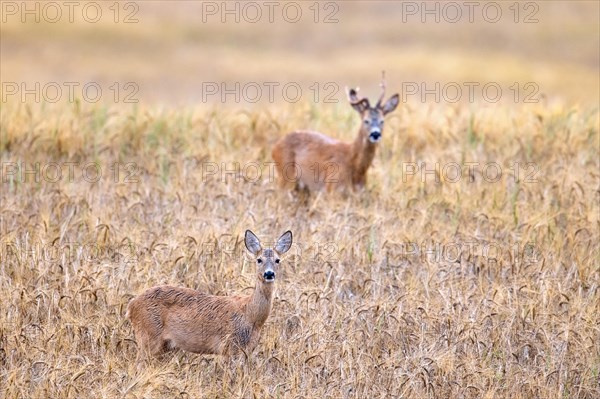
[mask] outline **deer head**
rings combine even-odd
[[[275,281],[276,272],[280,262],[280,256],[289,250],[292,244],[292,235],[291,231],[286,231],[278,240],[273,248],[267,248],[263,250],[259,240],[253,232],[248,229],[245,234],[245,245],[249,252],[256,257],[258,278],[260,282],[271,283]]]
[[[385,86],[384,73],[382,73],[382,81],[380,85],[382,92],[375,106],[371,107],[368,98],[358,98],[358,88],[348,90],[348,98],[351,105],[360,115],[362,120],[361,127],[361,133],[367,138],[370,143],[377,143],[381,140],[385,115],[395,110],[399,103],[399,95],[395,94],[391,97],[382,105],[385,94]]]

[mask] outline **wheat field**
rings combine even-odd
[[[600,398],[600,169],[597,42],[597,4],[556,2],[540,11],[541,24],[503,33],[513,48],[484,52],[498,32],[498,26],[480,26],[483,44],[472,38],[472,26],[456,26],[457,36],[445,35],[447,27],[395,25],[391,1],[372,12],[383,19],[360,34],[356,27],[366,12],[360,2],[352,2],[359,12],[344,10],[351,22],[334,27],[339,35],[318,42],[301,64],[298,48],[285,49],[302,25],[283,28],[273,42],[249,44],[261,56],[249,59],[230,40],[244,38],[246,26],[200,25],[190,14],[191,1],[165,12],[165,26],[156,22],[163,11],[155,5],[141,6],[140,24],[133,27],[10,23],[2,26],[2,81],[31,82],[45,79],[108,82],[134,77],[140,88],[138,104],[20,101],[17,95],[0,104],[0,152],[2,159],[0,209],[0,397],[13,398]],[[387,70],[389,95],[400,90],[402,81],[459,80],[536,81],[544,93],[537,102],[459,103],[404,101],[389,117],[364,191],[342,195],[313,194],[308,199],[277,188],[270,151],[277,139],[297,128],[315,129],[350,142],[361,122],[339,92],[339,103],[315,103],[306,98],[296,103],[248,104],[199,103],[197,75],[207,79],[260,80],[272,73],[281,81],[326,82],[362,86],[373,99],[382,68]],[[244,250],[243,235],[248,228],[267,242],[292,229],[295,243],[282,261],[273,307],[257,349],[244,361],[174,351],[160,359],[136,362],[138,346],[124,312],[130,299],[158,283],[184,286],[219,295],[251,294],[255,282],[254,261]],[[399,43],[416,39],[449,47],[401,47]],[[221,42],[200,55],[206,34],[216,34]],[[267,39],[270,30],[259,24],[249,37]],[[344,70],[345,60],[357,52],[364,56]],[[547,26],[557,27],[563,40],[555,41]],[[315,43],[310,33],[298,46]],[[46,51],[40,51],[40,38],[47,38]],[[451,50],[462,40],[473,45]],[[200,63],[208,53],[215,64]],[[30,63],[31,53],[41,62]]]
[[[590,397],[599,395],[598,192],[598,110],[544,108],[473,114],[462,108],[441,109],[439,115],[404,110],[391,119],[366,192],[344,198],[315,197],[308,205],[279,190],[266,173],[260,180],[243,172],[226,175],[206,173],[209,160],[225,161],[231,171],[236,160],[266,164],[270,158],[267,150],[280,132],[302,123],[309,108],[273,112],[155,113],[151,110],[51,109],[34,113],[25,107],[6,110],[2,150],[13,158],[42,162],[39,176],[54,179],[55,171],[43,166],[43,161],[83,163],[91,159],[96,166],[86,176],[75,166],[72,180],[63,177],[60,184],[34,183],[35,173],[12,174],[2,193],[1,346],[4,397]],[[249,227],[271,240],[290,227],[296,242],[283,264],[273,309],[261,342],[249,362],[235,367],[214,357],[179,353],[139,368],[135,364],[136,344],[123,312],[132,296],[153,285],[167,283],[191,287],[215,294],[249,293],[254,284],[253,263],[243,255],[243,231]],[[501,178],[473,166],[473,173],[453,183],[454,176],[410,175],[397,168],[407,158],[424,162],[495,163],[502,166]],[[354,124],[352,110],[341,107],[316,116],[326,128],[340,118]],[[509,170],[513,162],[534,164],[539,172]],[[134,163],[130,176],[124,165],[118,174],[110,167]]]

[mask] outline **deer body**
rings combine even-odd
[[[317,132],[303,131],[296,131],[289,134],[278,141],[272,150],[272,154],[280,180],[281,188],[292,187],[314,191],[351,188],[356,190],[364,187],[366,183],[366,174],[373,161],[378,143],[382,136],[384,116],[395,109],[400,101],[397,93],[382,106],[383,92],[375,107],[371,107],[368,98],[357,98],[357,89],[351,89],[348,94],[350,103],[355,110],[360,114],[362,123],[357,136],[353,142],[349,143],[342,142]]]
[[[277,143],[273,149],[272,155],[277,167],[282,187],[291,187],[295,185],[301,189],[305,188],[311,191],[320,191],[325,188],[328,192],[340,187],[362,188],[366,183],[366,174],[374,158],[376,150],[376,145],[365,140],[365,134],[361,131],[355,141],[351,143],[342,142],[328,137],[318,132],[302,131],[297,131],[289,134]]]
[[[258,281],[253,293],[248,296],[220,296],[210,295],[188,288],[168,286],[159,286],[151,288],[131,301],[128,306],[128,316],[131,321],[138,344],[151,355],[157,355],[176,348],[199,354],[235,355],[242,351],[249,353],[255,348],[259,341],[262,328],[271,311],[276,267],[279,263],[279,256],[289,249],[292,239],[291,232],[286,232],[279,240],[274,249],[262,249],[258,240],[251,231],[246,231],[246,246],[257,257],[258,269]]]

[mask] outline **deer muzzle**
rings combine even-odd
[[[371,143],[376,143],[380,141],[382,135],[380,130],[373,129],[375,130],[371,130],[368,138]]]
[[[265,281],[266,282],[273,282],[275,279],[275,272],[271,270],[268,270],[264,272],[263,277]]]

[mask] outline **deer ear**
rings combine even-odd
[[[370,105],[368,99],[364,98],[363,99],[357,102],[355,102],[351,103],[352,107],[358,112],[362,114],[365,111],[370,108]]]
[[[391,97],[387,101],[382,108],[382,111],[384,115],[385,115],[395,110],[399,103],[399,96],[400,95],[396,94]]]
[[[348,98],[351,103],[357,102],[358,101],[358,97],[357,92],[358,94],[358,89],[352,88],[348,89],[347,90],[348,94]]]
[[[253,254],[253,255],[257,255],[260,251],[262,249],[259,240],[253,232],[249,230],[246,230],[245,235],[245,245],[249,252]]]
[[[276,244],[274,249],[279,253],[282,254],[288,251],[290,248],[292,244],[292,232],[288,230],[279,238]]]

